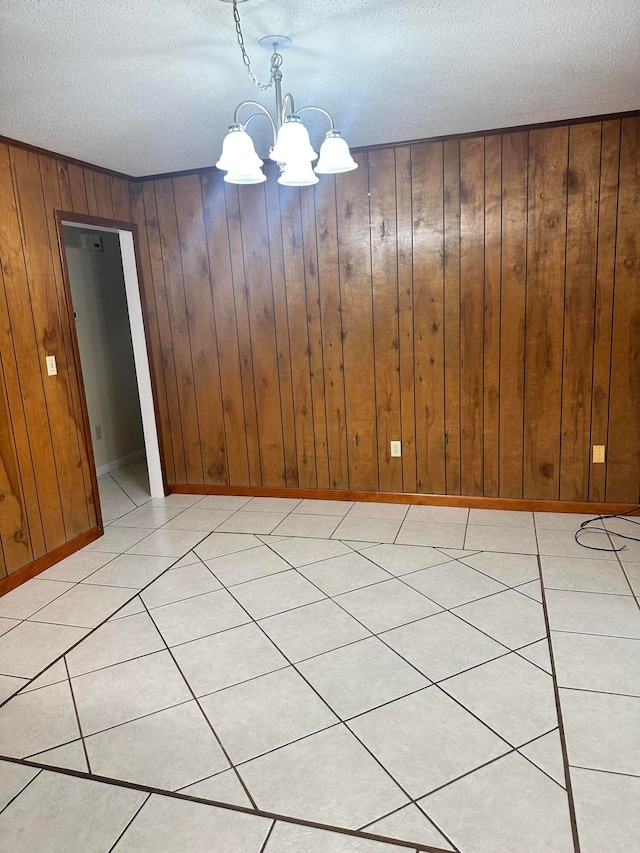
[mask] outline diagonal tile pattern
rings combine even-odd
[[[606,812],[595,819],[587,800],[601,795],[630,824],[640,770],[637,729],[640,677],[633,663],[640,636],[640,612],[629,581],[634,565],[578,552],[568,545],[574,526],[543,514],[344,502],[309,501],[173,495],[145,503],[143,477],[99,483],[112,513],[107,535],[1,600],[0,652],[0,755],[90,774],[364,833],[351,836],[112,786],[0,762],[0,799],[18,797],[0,816],[1,837],[29,844],[29,828],[19,826],[27,808],[51,821],[53,839],[66,837],[72,824],[47,810],[77,794],[71,814],[105,806],[97,849],[161,849],[158,826],[170,827],[169,849],[208,849],[206,838],[229,839],[229,848],[268,853],[399,850],[392,840],[459,853],[512,853],[517,849],[565,852],[573,849],[561,735],[566,739],[582,853],[594,853],[617,832]],[[111,816],[112,788],[132,810],[122,826]],[[83,835],[67,845],[63,849],[94,849]],[[544,607],[548,612],[555,669],[550,660]],[[560,687],[560,731],[553,675]],[[545,601],[541,602],[538,541]]]

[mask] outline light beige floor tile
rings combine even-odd
[[[114,621],[107,622],[85,638],[83,642],[69,652],[66,657],[69,673],[71,677],[165,649],[165,644],[148,614],[140,613]]]
[[[577,530],[583,522],[595,518],[595,515],[554,512],[535,512],[534,517],[537,530],[543,529],[573,531]]]
[[[127,554],[118,556],[105,566],[85,578],[84,583],[109,586],[113,586],[136,589],[141,589],[149,584],[165,571],[175,560],[171,557],[157,557]]]
[[[441,688],[463,705],[499,735],[513,746],[519,746],[555,728],[558,725],[552,677],[516,655],[510,654],[467,671],[441,683]]]
[[[519,850],[528,853],[574,853],[566,792],[520,755],[512,753],[434,793],[419,802],[427,814],[443,828],[453,843],[466,853],[514,853]]]
[[[99,538],[85,547],[84,551],[95,551],[119,554],[124,552],[130,548],[136,543],[153,532],[151,528],[132,528],[110,527],[104,530],[104,535]]]
[[[412,797],[420,797],[438,787],[508,751],[510,746],[436,687],[432,686],[373,710],[350,721],[349,727]]]
[[[141,594],[141,598],[150,609],[220,589],[221,585],[208,568],[196,558],[195,563],[171,568],[144,590]]]
[[[133,596],[135,590],[117,587],[91,585],[82,583],[71,588],[60,597],[40,610],[31,617],[30,621],[51,623],[61,625],[89,628],[93,628],[109,616],[118,608]]]
[[[205,499],[200,495],[196,495],[174,493],[161,497],[151,499],[148,504],[149,507],[163,507],[185,509],[195,505]]]
[[[63,657],[45,669],[37,678],[30,681],[23,691],[26,692],[63,681],[68,680],[67,666]]]
[[[640,740],[638,736],[638,721],[640,717],[640,698],[560,688],[560,698],[569,764],[590,768],[640,776]]]
[[[304,499],[293,509],[293,513],[345,516],[354,505],[354,502],[350,501],[318,500]]]
[[[542,592],[542,587],[540,581],[536,579],[513,588],[514,589],[532,599],[540,603],[543,601]]]
[[[287,666],[288,662],[273,644],[255,624],[247,624],[242,626],[178,646],[173,651],[179,666],[196,696],[200,697],[210,693]]]
[[[398,520],[402,521],[407,513],[409,508],[406,504],[370,502],[355,502],[348,513],[348,518],[372,518]]]
[[[152,617],[163,638],[170,647],[245,624],[251,619],[226,589],[215,591],[156,608],[152,612]]]
[[[73,587],[73,583],[33,578],[0,597],[0,616],[16,620],[26,619]]]
[[[29,757],[33,760],[54,767],[70,769],[86,773],[89,772],[82,740],[78,739],[56,748],[39,753]]]
[[[72,678],[74,695],[83,732],[85,736],[189,700],[192,696],[168,652],[159,652],[122,663]]]
[[[108,621],[113,621],[143,612],[145,611],[145,608],[141,601],[139,596],[137,596],[120,608],[110,617]]]
[[[198,803],[152,795],[140,812],[113,849],[115,853],[153,853],[168,852],[210,853],[214,851],[240,853],[260,853],[271,824],[270,819]]]
[[[157,528],[168,522],[184,510],[179,507],[162,507],[145,505],[136,509],[113,522],[112,527],[126,527]]]
[[[640,778],[576,768],[571,769],[572,791],[574,800],[581,853],[629,853],[637,846],[640,835]]]
[[[144,801],[147,795],[142,792],[98,782],[45,771],[39,775],[0,817],[0,835],[8,851],[30,851],[34,853],[45,853],[49,851],[63,851],[67,853],[103,853],[111,848]]]
[[[287,517],[288,512],[246,511],[243,509],[235,513],[216,529],[220,532],[254,534],[271,534],[274,529]]]
[[[213,531],[233,514],[233,510],[213,510],[201,509],[198,505],[197,507],[188,509],[173,518],[163,525],[163,529],[190,530],[209,532]]]
[[[271,639],[292,662],[296,662],[363,638],[370,633],[348,614],[331,601],[325,600],[270,617],[261,621],[260,625]]]
[[[559,731],[556,729],[520,748],[520,752],[561,785],[565,788],[565,772]]]
[[[634,638],[640,638],[640,612],[633,598],[626,596],[555,590],[546,590],[546,601],[551,631],[564,631],[607,635]]]
[[[274,529],[273,534],[276,535],[323,538],[329,539],[340,522],[340,518],[335,516],[324,516],[316,514],[305,515],[300,513],[296,514],[292,514],[288,516]]]
[[[276,822],[274,829],[269,838],[264,853],[403,853],[407,849],[399,846],[357,837],[345,835],[299,824]]]
[[[16,696],[0,709],[0,754],[14,757],[23,758],[78,738],[80,734],[76,718],[71,691],[67,681]]]
[[[23,620],[17,619],[11,619],[0,617],[0,637],[7,633],[9,631],[17,626]]]
[[[383,640],[433,681],[441,680],[506,653],[507,649],[451,613],[440,613],[415,623],[397,628],[382,635]]]
[[[200,559],[207,560],[226,555],[262,546],[263,543],[253,534],[213,533],[195,547],[194,551]]]
[[[515,649],[546,637],[546,629],[542,606],[537,602],[512,590],[508,590],[456,608],[454,612],[463,619],[511,649]]]
[[[369,541],[376,543],[386,542],[390,543],[394,541],[400,528],[401,522],[393,519],[374,519],[366,517],[353,517],[349,515],[339,524],[333,534],[333,539]]]
[[[267,498],[253,497],[242,509],[251,512],[260,512],[289,513],[300,504],[300,499],[284,498]]]
[[[616,553],[606,551],[592,550],[588,547],[583,547],[575,541],[574,530],[551,529],[537,528],[537,537],[540,555],[549,556],[562,556],[602,560],[616,560]],[[606,534],[600,534],[588,532],[580,535],[580,541],[585,545],[594,548],[608,548],[612,547]]]
[[[346,610],[373,633],[379,633],[425,617],[441,611],[441,607],[399,580],[393,579],[387,581],[355,590],[339,596],[335,599],[337,604]]]
[[[412,505],[409,509],[406,520],[412,522],[449,523],[460,525],[466,525],[468,518],[469,512],[468,508],[464,507],[432,506],[422,505]]]
[[[226,586],[230,586],[291,569],[290,565],[277,554],[265,545],[260,545],[260,547],[214,558],[205,562],[219,581]]]
[[[390,579],[390,574],[359,554],[353,552],[343,556],[339,556],[304,566],[298,569],[304,576],[328,595],[332,596],[355,589]]]
[[[8,698],[16,693],[27,683],[27,679],[19,678],[14,676],[0,675],[0,703],[4,702]]]
[[[627,595],[631,595],[632,591],[619,564],[610,560],[587,559],[572,557],[562,557],[542,556],[541,560],[543,581],[546,589],[561,589]]]
[[[640,696],[640,640],[604,636],[558,632],[552,632],[552,640],[557,679],[559,686],[598,691]]]
[[[368,547],[366,557],[395,576],[400,576],[426,568],[450,562],[452,558],[433,548],[422,546],[383,544]]]
[[[344,726],[336,726],[243,764],[241,773],[259,808],[294,817],[355,829],[407,803],[407,798],[368,752]]]
[[[252,804],[235,771],[231,769],[222,772],[181,789],[180,793],[188,794],[193,796],[220,802],[252,808]]]
[[[636,596],[640,598],[640,562],[631,562],[625,559],[624,554],[620,555],[624,567],[626,576],[627,577]]]
[[[0,811],[33,780],[36,775],[40,772],[38,769],[5,761],[0,761]]]
[[[291,565],[296,568],[336,556],[352,553],[352,549],[348,546],[339,541],[333,540],[310,538],[287,538],[271,544],[271,548],[281,556]]]
[[[519,649],[517,653],[546,672],[552,674],[551,660],[549,651],[548,640],[545,638],[534,643]]]
[[[78,641],[87,633],[86,629],[57,625],[32,622],[23,622],[0,638],[0,673],[25,678],[32,678]]]
[[[194,548],[204,536],[203,531],[171,530],[161,529],[151,533],[127,551],[131,554],[139,554],[152,556],[181,557],[186,552]]]
[[[457,561],[449,562],[422,570],[403,577],[404,582],[445,608],[451,608],[500,591],[506,589],[504,585]]]
[[[492,527],[484,525],[475,525],[469,524],[467,528],[464,546],[469,549],[501,551],[509,553],[530,554],[537,554],[537,545],[536,536],[533,528],[515,527]]]
[[[463,547],[466,527],[460,524],[440,522],[405,520],[397,536],[396,544],[459,548]]]
[[[366,827],[365,831],[404,841],[422,844],[448,851],[454,850],[447,840],[416,805],[411,804],[376,822]]]
[[[502,583],[511,587],[539,578],[538,561],[536,556],[530,555],[500,553],[493,551],[486,551],[459,558],[463,563],[476,569]]]
[[[233,595],[242,606],[256,620],[320,600],[326,598],[324,594],[294,569],[233,586]]]
[[[472,508],[469,512],[468,521],[469,525],[485,525],[493,527],[506,527],[525,528],[533,530],[533,513],[524,511],[495,510],[477,509]]]
[[[430,682],[377,638],[372,637],[334,650],[297,664],[297,668],[343,720],[349,718],[427,686]]]
[[[75,583],[81,581],[100,568],[114,559],[114,554],[104,553],[82,549],[57,563],[41,574],[38,578],[67,581]]]
[[[236,511],[251,501],[251,497],[245,496],[219,495],[209,495],[199,499],[198,508],[205,510],[229,510]]]
[[[98,775],[169,790],[174,790],[199,780],[208,772],[219,772],[228,768],[228,761],[197,703],[191,701],[99,733],[86,738],[85,742],[92,772]]]
[[[338,719],[293,667],[287,667],[201,698],[202,708],[228,752],[232,762],[236,764],[256,757],[337,723]]]

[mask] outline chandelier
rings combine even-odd
[[[235,184],[257,184],[265,181],[266,177],[262,170],[263,161],[258,157],[252,140],[247,131],[248,125],[257,118],[264,118],[270,122],[273,134],[273,143],[268,157],[280,166],[279,184],[286,186],[308,186],[318,183],[318,174],[336,174],[356,169],[357,165],[350,153],[348,145],[334,125],[331,115],[320,107],[306,106],[296,110],[293,97],[290,93],[282,95],[282,55],[278,52],[291,46],[292,40],[285,36],[268,36],[259,40],[260,47],[272,50],[269,82],[262,85],[253,71],[245,47],[236,0],[232,0],[237,39],[248,74],[253,83],[262,91],[275,88],[275,119],[262,104],[255,101],[243,101],[235,108],[234,119],[223,142],[222,155],[215,166],[226,172],[224,181]],[[310,111],[319,112],[328,119],[329,128],[318,155],[312,147],[308,131],[302,123],[301,114]],[[241,122],[240,113],[250,106],[254,111]],[[317,160],[315,170],[311,164]]]

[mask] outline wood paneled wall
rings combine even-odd
[[[640,474],[640,118],[631,117],[375,149],[357,155],[358,170],[303,189],[279,188],[272,173],[265,185],[241,187],[225,184],[217,171],[131,183],[132,212],[142,237],[142,260],[167,481],[171,484],[294,487],[558,500],[639,502]],[[591,445],[607,445],[607,464],[591,464]],[[389,442],[402,440],[402,458],[391,458]]]
[[[61,209],[111,218],[131,220],[128,181],[18,147],[0,145],[0,580],[96,527],[97,521],[88,457],[88,444],[82,424],[79,370],[75,358],[70,317],[64,286],[54,211]],[[58,376],[47,376],[45,356],[56,356]]]

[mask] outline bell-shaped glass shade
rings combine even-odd
[[[296,160],[286,163],[281,175],[278,179],[278,183],[282,185],[295,187],[312,185],[318,183],[319,179],[312,169],[311,162],[307,160]]]
[[[276,144],[270,153],[270,159],[280,163],[288,163],[292,161],[313,161],[319,156],[312,148],[308,132],[302,123],[298,115],[292,114],[286,118],[284,123],[278,132]]]
[[[242,167],[231,169],[224,175],[224,181],[233,184],[258,184],[266,181],[266,176],[262,171],[260,164],[250,168]]]
[[[231,125],[223,143],[222,154],[216,165],[220,170],[236,172],[244,172],[259,171],[263,161],[258,156],[251,138],[241,125]]]
[[[320,149],[320,158],[315,169],[316,173],[321,174],[336,174],[350,171],[356,169],[358,164],[352,158],[347,142],[341,137],[340,132],[335,130],[328,132],[324,141]]]

